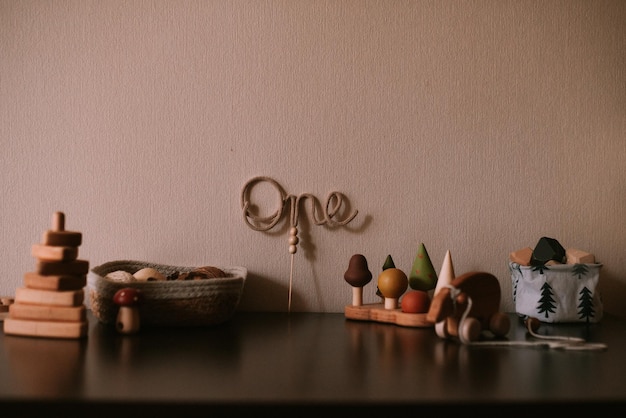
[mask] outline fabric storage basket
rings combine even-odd
[[[509,262],[509,267],[511,274],[513,296],[516,312],[522,316],[533,317],[543,322],[549,323],[566,322],[582,322],[595,323],[600,321],[603,315],[603,305],[598,288],[602,264],[559,264],[547,266],[523,266],[513,262]]]
[[[247,274],[247,269],[243,267],[219,267],[227,276],[197,280],[135,281],[118,281],[105,277],[110,273],[121,270],[132,274],[146,267],[154,268],[166,276],[174,274],[191,272],[196,267],[183,267],[129,260],[121,260],[108,262],[93,268],[88,272],[87,285],[88,302],[95,317],[101,322],[107,324],[115,323],[118,310],[118,306],[113,303],[113,296],[117,290],[127,287],[141,289],[144,301],[139,305],[140,316],[142,325],[165,326],[191,326],[214,325],[224,322],[231,318],[239,303]]]

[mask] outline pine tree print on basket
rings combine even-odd
[[[553,297],[553,291],[551,286],[546,280],[541,288],[541,297],[539,300],[538,309],[538,313],[545,313],[545,318],[549,318],[549,313],[555,313],[555,307],[556,309],[555,301]]]
[[[591,318],[595,317],[595,311],[593,299],[593,292],[585,286],[581,290],[579,293],[579,298],[578,311],[579,319],[584,320],[589,323]],[[581,263],[573,265],[572,275],[580,281],[583,278],[587,276],[589,270],[586,264]]]
[[[516,302],[517,296],[517,290],[520,278],[522,277],[522,273],[520,265],[516,263],[511,263],[510,262],[509,267],[511,274],[512,279],[513,277],[512,292],[512,298],[514,303]]]
[[[572,268],[572,275],[580,280],[584,277],[586,277],[588,273],[589,270],[586,264],[574,264]]]
[[[578,311],[579,319],[584,320],[589,323],[591,319],[595,317],[595,311],[593,299],[593,294],[587,287],[583,287],[579,293],[580,297],[579,298]]]

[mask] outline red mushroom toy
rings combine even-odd
[[[138,332],[140,327],[140,315],[138,306],[142,301],[142,295],[140,289],[130,288],[122,288],[116,292],[113,298],[113,302],[117,305],[119,305],[119,309],[116,321],[116,328],[118,332],[125,334],[132,334]]]

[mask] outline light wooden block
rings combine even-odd
[[[89,270],[89,262],[86,260],[77,260],[58,262],[39,260],[36,264],[36,272],[41,275],[86,275]]]
[[[522,266],[528,266],[531,264],[531,260],[533,252],[533,248],[527,247],[510,253],[509,256],[510,261],[514,262]]]
[[[8,335],[13,335],[37,337],[60,338],[74,339],[78,338],[82,338],[87,335],[88,325],[87,321],[81,322],[76,322],[44,321],[17,319],[8,317],[4,321],[4,333]]]
[[[592,264],[596,263],[594,255],[584,251],[576,249],[571,248],[566,250],[566,254],[567,264]]]
[[[86,321],[86,309],[84,305],[72,307],[39,305],[33,305],[21,303],[14,303],[9,306],[9,313],[11,318],[16,319],[55,321],[78,322],[82,322]]]
[[[26,287],[34,289],[51,290],[55,290],[59,291],[66,290],[78,290],[83,288],[86,286],[87,280],[86,275],[41,275],[34,272],[27,272],[24,276],[24,283]]]
[[[84,301],[84,290],[58,291],[43,290],[26,288],[16,288],[15,303],[21,303],[41,305],[66,306],[76,306],[81,305]]]
[[[32,256],[36,258],[41,260],[52,261],[69,261],[76,260],[78,256],[78,247],[56,246],[47,245],[41,244],[33,244],[31,251]]]
[[[44,232],[41,242],[42,244],[52,246],[57,246],[78,247],[82,244],[82,233],[73,231],[55,231],[49,230]]]

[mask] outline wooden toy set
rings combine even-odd
[[[384,299],[382,303],[362,304],[362,288],[371,281],[372,275],[368,268],[367,260],[360,254],[354,254],[350,260],[348,268],[344,274],[344,278],[353,288],[353,297],[352,304],[345,307],[345,316],[349,319],[374,321],[412,327],[431,327],[435,324],[426,317],[431,303],[431,297],[430,292],[455,278],[449,250],[447,253],[440,274],[438,278],[427,251],[423,243],[419,247],[408,277],[402,270],[396,268],[391,255],[387,256],[377,280],[377,294]]]
[[[477,271],[455,277],[449,250],[446,256],[438,278],[434,272],[424,245],[421,244],[409,275],[396,268],[389,255],[378,278],[378,294],[385,299],[383,304],[362,304],[362,288],[372,280],[365,256],[358,254],[353,255],[343,277],[353,288],[352,305],[345,306],[345,316],[349,319],[381,322],[410,327],[434,327],[437,336],[445,340],[454,340],[471,346],[539,347],[563,350],[604,350],[608,347],[602,343],[587,343],[585,339],[565,336],[541,335],[537,333],[538,324],[546,319],[533,315],[526,315],[526,323],[531,340],[510,341],[505,338],[511,327],[509,315],[500,311],[501,291],[498,279],[490,273]],[[593,295],[597,281],[585,281],[585,278],[597,278],[597,274],[587,272],[595,269],[599,265],[586,263],[596,261],[592,255],[579,250],[565,251],[556,240],[544,237],[534,249],[524,249],[509,254],[516,271],[527,267],[540,275],[555,269],[571,269],[576,285],[584,288],[578,292],[577,304],[571,311],[577,315],[576,320],[592,322],[593,316],[597,321],[602,305],[594,305]],[[533,303],[533,309],[552,314],[565,309],[551,298],[549,278],[532,281],[540,283],[543,293],[538,293],[539,304]],[[556,282],[565,284],[570,290],[574,288],[569,277],[559,277]],[[560,264],[571,259],[574,263],[572,268]],[[513,279],[523,280],[514,275]]]
[[[82,233],[65,230],[65,215],[61,212],[54,212],[52,222],[52,229],[45,231],[41,243],[32,245],[32,256],[37,259],[35,271],[26,273],[24,277],[24,286],[16,290],[14,302],[9,305],[8,315],[4,321],[4,332],[8,335],[73,339],[83,338],[87,335],[88,325],[84,300],[84,288],[86,284],[86,276],[89,270],[89,262],[78,258],[78,248],[82,242]]]
[[[364,256],[359,254],[353,255],[343,278],[353,287],[353,299],[351,305],[345,307],[345,315],[347,319],[373,321],[411,327],[434,327],[438,336],[444,339],[455,339],[465,343],[478,341],[485,330],[498,337],[503,337],[509,332],[510,324],[508,316],[498,310],[501,296],[499,283],[496,277],[486,272],[469,272],[455,278],[450,252],[447,252],[439,276],[435,272],[425,247],[421,244],[408,277],[402,270],[396,268],[389,255],[378,278],[378,294],[384,298],[384,303],[370,304],[362,304],[362,288],[371,281],[372,276]]]

